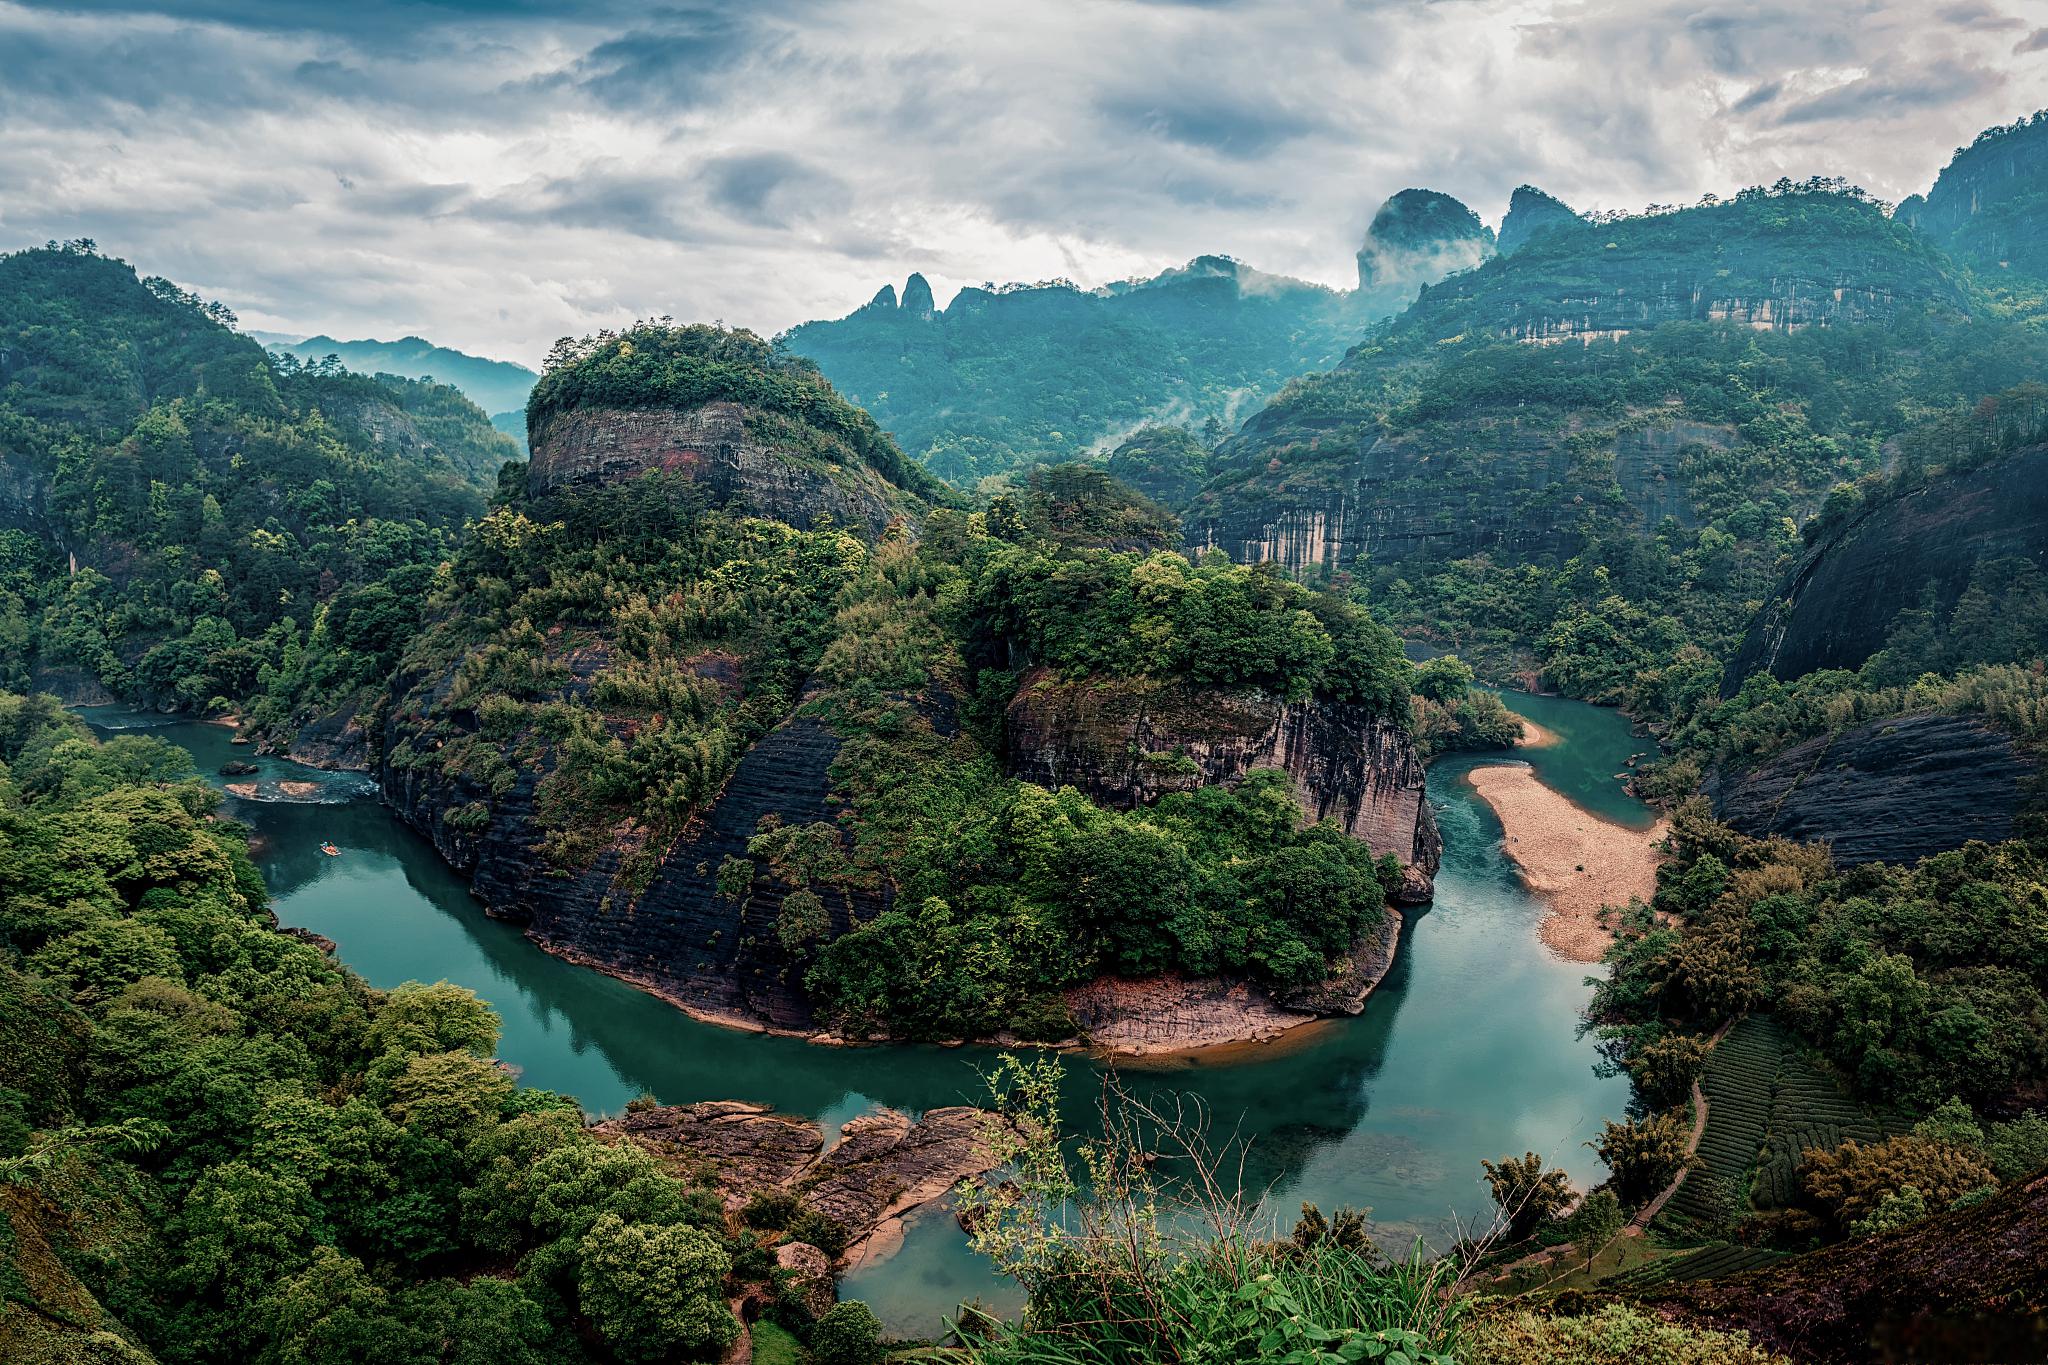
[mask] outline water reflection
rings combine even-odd
[[[1626,1082],[1596,1075],[1593,1045],[1575,1034],[1588,969],[1553,958],[1534,938],[1541,913],[1500,853],[1500,825],[1461,778],[1476,760],[1439,763],[1429,778],[1447,848],[1435,905],[1409,918],[1396,964],[1360,1018],[1317,1024],[1274,1045],[1120,1068],[1122,1083],[1143,1098],[1186,1092],[1206,1104],[1219,1134],[1247,1142],[1246,1176],[1284,1223],[1301,1201],[1369,1206],[1384,1233],[1438,1240],[1489,1206],[1478,1159],[1535,1149],[1584,1182],[1601,1173],[1583,1142],[1627,1104]],[[613,1113],[643,1091],[668,1102],[741,1097],[817,1118],[832,1128],[877,1103],[912,1111],[978,1098],[992,1050],[915,1046],[839,1049],[699,1024],[646,993],[540,952],[513,926],[488,919],[431,848],[369,798],[330,803],[230,800],[228,812],[257,832],[256,852],[281,921],[334,939],[342,959],[377,986],[444,978],[472,988],[504,1017],[500,1053],[531,1084],[574,1095],[591,1114]],[[845,1293],[867,1298],[894,1329],[925,1332],[965,1297],[1005,1304],[1014,1292],[968,1251],[950,1217],[931,1216],[914,1227],[898,1255],[848,1275]],[[1611,778],[1638,744],[1618,716],[1569,702],[1507,696],[1565,742],[1532,755],[1544,777],[1579,802],[1616,818],[1643,818]],[[87,717],[103,730],[146,724],[191,751],[203,774],[251,756],[218,727],[95,711]],[[361,780],[258,759],[260,790],[282,780],[315,780],[327,802]],[[1081,1120],[1092,1111],[1102,1072],[1093,1060],[1072,1059],[1067,1074],[1069,1113]]]

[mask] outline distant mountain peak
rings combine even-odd
[[[1494,235],[1468,206],[1447,193],[1421,188],[1407,188],[1388,198],[1375,213],[1357,256],[1360,291],[1414,288],[1452,271],[1478,265],[1494,252]]]
[[[1557,226],[1583,221],[1578,214],[1562,201],[1533,185],[1523,184],[1514,190],[1498,238],[1498,250],[1502,256],[1513,254],[1539,233]]]
[[[933,292],[928,282],[921,273],[913,272],[906,281],[901,298],[901,310],[913,316],[925,319],[931,318],[936,311]]]

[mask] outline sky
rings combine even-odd
[[[775,332],[807,318],[838,316],[920,269],[943,302],[961,284],[1066,277],[1088,287],[1222,252],[1272,271],[1349,287],[1358,240],[1379,201],[1407,185],[1452,192],[1496,226],[1515,185],[1532,182],[1584,210],[1679,202],[1789,175],[1842,174],[1889,200],[1925,189],[1959,144],[2048,103],[2048,0],[772,0],[672,5],[465,0],[101,0],[54,5],[0,0],[0,250],[78,237],[228,305],[247,328],[354,338],[409,335],[534,366],[556,338],[661,313]]]

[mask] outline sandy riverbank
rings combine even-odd
[[[1555,733],[1524,717],[1519,717],[1522,727],[1522,735],[1513,747],[1520,749],[1548,747],[1557,743],[1559,738]]]
[[[1660,845],[1669,826],[1662,820],[1648,830],[1633,830],[1596,817],[1539,781],[1530,767],[1499,763],[1473,768],[1467,779],[1500,818],[1505,834],[1505,849],[1529,887],[1552,908],[1540,931],[1545,943],[1569,961],[1597,962],[1613,936],[1600,920],[1601,907],[1626,905],[1633,897],[1647,902],[1655,891]]]

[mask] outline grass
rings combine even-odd
[[[771,1322],[759,1321],[751,1326],[754,1365],[801,1365],[807,1355],[797,1339],[785,1329]]]

